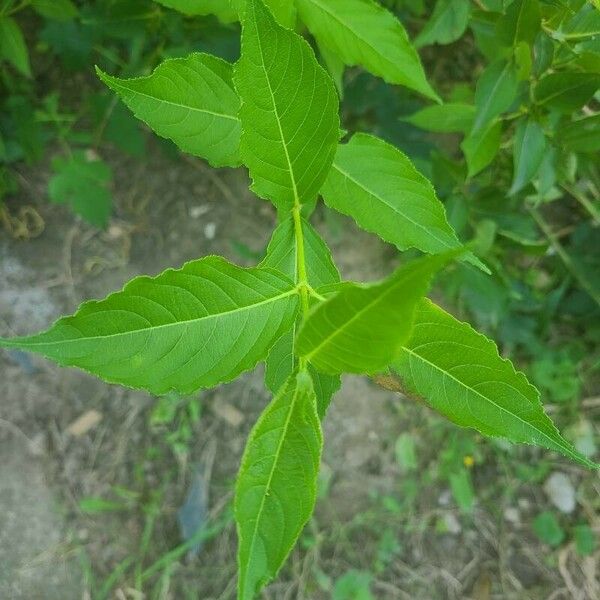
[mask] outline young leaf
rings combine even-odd
[[[514,442],[534,444],[557,451],[586,466],[595,465],[579,453],[564,439],[544,412],[538,392],[527,380],[523,373],[517,372],[510,361],[501,358],[494,343],[427,300],[423,300],[417,307],[413,334],[391,366],[402,378],[408,389],[422,397],[436,410],[460,426],[473,428],[487,436],[506,438]]]
[[[340,275],[332,260],[328,247],[308,222],[303,219],[301,220],[304,255],[308,282],[314,289],[340,281]],[[273,234],[266,256],[260,266],[278,270],[297,282],[297,240],[294,229],[294,220],[290,217],[279,225]],[[291,330],[282,336],[272,349],[266,361],[265,382],[267,386],[273,393],[277,392],[298,366],[294,348],[296,333],[296,323]],[[323,418],[334,393],[339,390],[341,383],[339,376],[332,376],[319,373],[309,366],[309,371],[313,379],[317,401],[317,407],[320,418]]]
[[[108,75],[97,69],[98,74],[102,81],[115,92],[139,119],[143,121],[159,135],[172,140],[184,151],[206,159],[214,166],[236,166],[240,164],[239,149],[241,126],[237,116],[240,102],[232,83],[232,66],[225,61],[207,54],[195,53],[185,58],[165,60],[150,76],[131,79],[121,79]]]
[[[600,74],[576,72],[562,72],[560,73],[552,73],[543,77],[534,88],[534,99],[537,104],[546,106],[562,112],[569,113],[579,109],[592,98],[594,94],[600,87]]]
[[[15,20],[10,17],[4,17],[0,16],[0,61],[5,60],[10,63],[22,74],[27,77],[31,77],[31,71],[27,47],[21,30]]]
[[[469,21],[470,11],[470,4],[469,0],[437,0],[433,13],[415,40],[415,45],[418,49],[423,46],[436,43],[441,44],[449,44],[460,38],[466,30]]]
[[[514,195],[530,182],[537,173],[545,155],[546,143],[544,132],[540,124],[532,118],[520,120],[518,124],[514,140],[514,171],[513,182],[508,195]]]
[[[32,0],[32,6],[34,10],[44,17],[55,20],[64,21],[71,19],[77,16],[78,10],[71,0]]]
[[[310,376],[305,370],[291,376],[272,402],[264,411],[251,433],[243,457],[236,485],[235,512],[239,538],[238,557],[239,569],[238,600],[253,600],[262,587],[277,574],[313,511],[316,498],[317,477],[322,447],[322,433],[316,409],[316,400]]]
[[[280,209],[288,210],[295,206],[314,200],[330,168],[339,136],[338,97],[332,80],[318,62],[313,51],[303,38],[279,25],[261,0],[248,0],[242,35],[242,55],[235,68],[234,80],[242,101],[240,116],[243,128],[240,151],[243,162],[248,166],[253,182],[252,188],[259,196],[269,199]]]
[[[320,43],[336,53],[347,66],[361,66],[389,83],[403,85],[420,93],[429,98],[439,101],[438,96],[427,81],[419,56],[411,45],[405,30],[400,21],[390,12],[372,0],[297,0],[300,17],[314,36]]]
[[[430,182],[416,170],[409,158],[393,146],[376,137],[365,134],[355,134],[349,143],[339,145],[333,166],[321,191],[323,198],[329,207],[352,217],[359,226],[404,250],[410,247],[434,254],[461,247],[461,243],[447,221],[445,211]],[[473,257],[473,262],[480,263]]]
[[[268,269],[243,269],[215,256],[187,263],[179,270],[170,269],[155,278],[139,277],[128,283],[122,291],[112,294],[103,300],[84,303],[75,315],[61,319],[46,332],[28,337],[0,340],[0,347],[16,348],[41,354],[63,366],[76,366],[111,382],[146,390],[158,395],[173,390],[186,394],[230,380],[264,360],[276,340],[293,325],[298,309],[298,295],[293,282],[283,275]]]
[[[402,119],[402,120],[425,130],[440,133],[467,133],[472,127],[475,116],[475,107],[471,105],[458,103],[447,103],[445,104],[428,106],[409,116]]]
[[[489,165],[493,160],[499,150],[502,131],[502,121],[496,121],[487,128],[481,131],[475,133],[471,133],[465,138],[461,144],[461,148],[464,152],[468,168],[468,176],[472,177]]]
[[[514,46],[520,42],[523,41],[530,45],[533,44],[535,38],[541,27],[541,14],[540,5],[538,0],[516,0],[509,5],[504,16],[499,20],[496,28],[498,39],[505,44],[509,46]]]
[[[83,152],[78,152],[68,159],[55,159],[52,164],[55,173],[48,184],[48,193],[52,202],[69,204],[72,210],[94,226],[104,228],[108,223],[112,206],[112,198],[109,188],[112,178],[112,171],[106,163],[100,160],[88,160]]]
[[[330,299],[318,305],[304,322],[299,332],[296,346],[297,354],[309,362],[318,370],[326,374],[351,373],[376,373],[393,361],[411,334],[415,308],[417,304],[427,292],[434,274],[458,252],[451,252],[444,255],[422,258],[400,267],[392,276],[377,284],[348,285]]]
[[[518,81],[516,70],[511,62],[501,60],[489,65],[479,79],[477,83],[475,95],[475,104],[477,110],[472,132],[473,134],[484,130],[498,116],[509,108],[515,99],[517,91]]]

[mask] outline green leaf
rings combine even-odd
[[[514,141],[514,169],[513,182],[508,195],[514,195],[529,183],[537,173],[543,161],[546,149],[546,140],[543,129],[540,124],[531,118],[520,120],[517,125]]]
[[[214,166],[236,166],[240,164],[238,149],[240,141],[241,126],[237,116],[240,102],[232,82],[232,68],[230,64],[218,58],[205,54],[195,53],[185,58],[165,60],[150,76],[131,79],[121,79],[110,76],[97,69],[98,74],[104,83],[114,91],[135,114],[159,135],[172,140],[184,151],[206,159]]]
[[[392,276],[381,282],[373,284],[349,284],[334,296],[315,307],[301,327],[296,344],[297,354],[309,362],[318,370],[326,374],[351,373],[375,373],[382,370],[397,357],[411,333],[416,305],[427,292],[434,274],[458,253],[448,254],[418,259],[399,268]]]
[[[464,152],[468,167],[468,176],[472,177],[481,171],[491,163],[495,157],[500,147],[502,128],[502,121],[496,121],[486,129],[475,133],[471,133],[465,138],[461,144],[461,148]]]
[[[283,275],[268,269],[243,269],[215,256],[187,263],[179,270],[170,269],[155,278],[139,277],[127,284],[124,289],[102,300],[84,303],[74,316],[61,319],[46,332],[28,337],[0,340],[0,346],[16,348],[41,354],[64,366],[76,366],[110,382],[147,390],[157,395],[173,390],[186,394],[230,380],[265,359],[269,350],[280,336],[292,326],[298,310],[298,295],[293,282]]]
[[[329,207],[352,217],[360,227],[395,245],[402,251],[410,247],[434,254],[461,247],[461,243],[447,221],[444,207],[438,199],[430,182],[417,171],[407,156],[391,145],[376,137],[365,134],[355,134],[349,143],[339,145],[333,166],[321,191],[324,200]]]
[[[449,44],[460,38],[464,33],[468,25],[470,13],[470,2],[467,0],[437,0],[433,13],[415,40],[415,46],[418,48],[423,46],[437,43],[440,44]]]
[[[279,208],[285,210],[314,200],[330,168],[339,136],[338,97],[332,80],[318,62],[313,51],[304,39],[293,32],[279,26],[261,0],[248,0],[242,35],[242,55],[235,68],[235,84],[242,100],[240,115],[243,129],[240,152],[253,180],[252,188],[259,196],[269,199]]]
[[[419,56],[411,44],[404,28],[399,20],[390,12],[372,0],[297,0],[300,17],[319,43],[333,51],[349,66],[361,66],[373,74],[382,78],[389,83],[403,85],[437,101],[440,99],[427,81]]]
[[[573,72],[564,72],[562,73],[552,73],[543,77],[534,88],[534,99],[537,104],[546,106],[562,112],[569,113],[579,109],[591,99],[594,94],[600,87],[600,74]]]
[[[475,107],[469,104],[455,103],[447,103],[445,104],[428,106],[409,116],[402,119],[402,120],[425,130],[440,133],[454,133],[452,132],[467,133],[472,127],[475,116]]]
[[[345,66],[344,62],[339,57],[339,56],[317,40],[317,46],[322,59],[322,61],[333,80],[337,89],[340,98],[343,98],[344,92],[343,80],[344,76]]]
[[[555,515],[549,511],[544,511],[537,516],[533,523],[533,530],[541,541],[552,547],[557,547],[565,540],[565,533]]]
[[[453,496],[462,513],[468,513],[472,512],[475,499],[475,495],[470,474],[466,469],[462,469],[457,472],[450,474],[449,479]]]
[[[78,10],[71,0],[32,0],[32,6],[34,10],[44,17],[49,19],[63,21],[72,19],[78,15]]]
[[[559,127],[556,133],[559,142],[565,150],[573,152],[596,152],[600,151],[600,113],[574,121],[564,126]]]
[[[272,402],[264,411],[251,433],[244,454],[236,485],[235,510],[239,539],[238,556],[239,569],[238,600],[252,600],[262,587],[277,574],[313,511],[316,498],[317,478],[322,447],[322,433],[316,409],[316,400],[310,376],[305,370],[291,376]]]
[[[21,29],[12,17],[0,17],[0,61],[4,60],[10,63],[22,74],[27,77],[31,77],[31,71],[28,51]]]
[[[88,160],[83,152],[78,152],[68,159],[54,159],[52,166],[55,173],[48,185],[48,193],[52,202],[69,204],[72,210],[93,225],[104,228],[108,223],[112,207],[112,199],[109,187],[112,179],[112,170],[106,163],[100,160]]]
[[[501,357],[495,344],[465,323],[459,321],[429,301],[424,299],[417,307],[413,334],[391,366],[402,378],[408,389],[421,397],[433,408],[460,426],[472,428],[487,436],[502,438],[521,443],[534,444],[559,452],[585,466],[594,467],[593,463],[578,452],[562,437],[543,409],[538,392],[527,380],[524,374],[516,371],[511,362]]]
[[[498,39],[505,44],[509,46],[514,46],[522,41],[530,45],[532,44],[541,27],[541,14],[540,5],[538,0],[516,0],[508,6],[506,13],[498,22],[496,28]]]
[[[164,6],[178,11],[189,16],[203,16],[212,14],[218,17],[222,21],[226,23],[238,20],[238,8],[233,6],[230,0],[155,0]]]
[[[473,127],[472,133],[480,132],[485,129],[495,118],[508,109],[516,98],[518,83],[517,73],[512,63],[501,60],[488,66],[483,73],[477,83],[475,95],[476,115]]]
[[[575,544],[577,552],[580,556],[588,556],[593,554],[597,547],[597,542],[595,534],[589,525],[585,524],[574,526],[573,531]]]
[[[308,284],[315,288],[340,282],[340,275],[332,260],[330,252],[324,241],[306,220],[302,219],[301,223]],[[297,240],[294,229],[294,220],[290,217],[282,222],[274,232],[265,257],[260,266],[276,269],[297,282]],[[273,393],[277,392],[298,366],[294,348],[296,333],[296,323],[292,328],[278,340],[270,352],[266,362],[265,383]],[[309,366],[309,371],[313,379],[317,401],[317,408],[320,418],[324,417],[332,397],[340,389],[341,383],[339,376],[322,375]]]

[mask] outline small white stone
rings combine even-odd
[[[213,240],[215,237],[217,228],[216,223],[210,222],[205,225],[204,230],[205,237],[209,240]]]
[[[574,512],[576,505],[576,496],[575,489],[569,478],[566,474],[560,472],[556,472],[551,474],[545,483],[543,488],[552,504],[560,511],[568,514]]]
[[[189,214],[192,219],[198,219],[210,211],[211,207],[205,204],[206,205],[198,205],[190,207]]]
[[[515,507],[507,507],[504,512],[504,516],[505,520],[515,525],[521,524],[521,520],[519,510]]]
[[[448,532],[452,534],[456,535],[460,533],[462,529],[461,525],[457,517],[452,513],[444,513],[444,523]]]

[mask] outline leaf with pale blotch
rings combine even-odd
[[[349,143],[339,145],[332,168],[321,191],[326,204],[330,207],[353,218],[360,227],[379,236],[383,240],[396,245],[401,251],[411,247],[430,253],[438,253],[461,247],[461,243],[447,220],[444,206],[439,200],[431,183],[416,170],[409,158],[393,146],[376,137],[365,134],[355,134]],[[482,265],[474,256],[468,256],[474,264]]]
[[[327,374],[354,373],[375,373],[382,370],[397,357],[411,333],[415,308],[417,304],[427,292],[434,274],[459,253],[452,252],[442,255],[422,258],[402,266],[391,276],[379,283],[358,285],[352,284],[345,286],[334,296],[315,307],[301,327],[296,344],[297,354],[309,362],[318,370]]]
[[[160,136],[170,139],[186,152],[206,159],[215,167],[240,165],[239,150],[241,126],[237,116],[240,102],[232,81],[232,66],[224,60],[205,54],[195,53],[185,58],[169,59],[160,64],[151,75],[132,79],[122,79],[108,75],[97,69],[98,74],[102,81],[115,92],[139,119],[143,121]]]
[[[514,442],[534,444],[557,451],[586,466],[595,466],[562,438],[554,425],[544,412],[538,392],[527,380],[524,374],[516,371],[510,361],[501,357],[495,344],[465,323],[459,321],[429,301],[424,299],[417,308],[413,333],[392,365],[393,370],[399,373],[408,389],[422,397],[435,409],[460,426],[473,428],[488,436],[505,438]]]
[[[274,578],[287,557],[312,513],[316,498],[316,485],[322,447],[322,434],[316,407],[316,398],[310,376],[305,370],[291,376],[261,416],[251,433],[243,457],[236,485],[235,510],[239,541],[238,552],[239,573],[238,600],[253,600],[264,585]]]
[[[301,224],[306,268],[308,282],[314,289],[340,282],[340,276],[334,264],[328,247],[318,234],[308,222],[302,219]],[[275,269],[297,281],[297,239],[295,233],[293,219],[290,217],[281,223],[274,232],[261,266]],[[294,351],[296,323],[291,330],[282,336],[271,350],[266,361],[265,384],[275,394],[297,367],[297,358]],[[313,368],[309,367],[315,388],[319,417],[324,416],[334,393],[338,391],[341,385],[340,376],[331,376],[316,372]]]
[[[79,367],[108,381],[161,394],[174,390],[186,394],[230,380],[265,359],[270,349],[280,336],[291,328],[298,312],[298,293],[289,277],[268,269],[243,269],[215,256],[187,263],[179,270],[167,270],[155,278],[139,277],[127,284],[124,289],[102,300],[84,303],[73,316],[62,318],[45,332],[27,337],[0,340],[0,347],[15,348],[41,354],[61,365]]]
[[[320,44],[334,52],[349,66],[361,66],[373,74],[381,77],[389,83],[403,85],[435,100],[440,100],[427,81],[419,56],[411,44],[402,23],[389,11],[372,0],[297,0],[300,17]]]
[[[243,128],[240,152],[253,180],[252,189],[260,196],[270,200],[280,209],[288,210],[295,205],[314,200],[330,168],[339,136],[338,97],[332,80],[318,62],[313,51],[303,38],[279,25],[261,0],[248,0],[243,27],[241,57],[235,68],[234,82],[243,102],[239,113]]]

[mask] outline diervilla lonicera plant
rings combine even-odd
[[[173,390],[185,394],[226,382],[266,360],[266,385],[275,395],[251,431],[236,484],[235,513],[239,537],[239,600],[251,600],[278,572],[313,510],[322,444],[321,422],[344,373],[375,374],[392,372],[401,378],[404,387],[456,423],[490,436],[546,447],[591,468],[596,466],[565,441],[544,412],[536,389],[499,354],[495,344],[426,298],[434,274],[456,259],[486,271],[486,266],[460,244],[430,183],[398,149],[375,137],[358,133],[342,144],[335,82],[319,63],[310,45],[292,29],[298,15],[315,37],[329,64],[361,65],[390,82],[405,85],[436,100],[436,94],[427,83],[417,56],[395,16],[369,0],[251,0],[231,3],[163,1],[166,6],[202,10],[210,4],[222,19],[242,15],[242,54],[236,66],[204,53],[165,61],[148,77],[124,80],[99,72],[101,79],[157,134],[172,139],[185,151],[208,160],[214,167],[246,165],[253,181],[251,190],[274,204],[280,217],[263,261],[255,268],[241,268],[217,256],[202,258],[154,277],[139,277],[103,300],[84,303],[74,315],[60,319],[48,331],[27,337],[0,340],[1,346],[39,353],[64,366],[76,366],[111,382],[162,394]],[[426,256],[406,263],[381,282],[367,284],[343,282],[325,244],[308,220],[319,195],[329,207],[352,217],[359,226],[401,249],[415,248]]]

